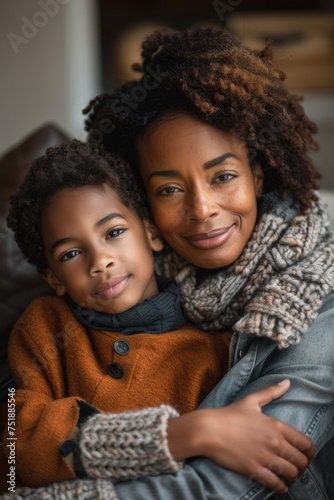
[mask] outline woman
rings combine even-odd
[[[159,31],[148,37],[142,47],[142,64],[135,67],[142,73],[139,80],[127,83],[111,94],[103,94],[92,101],[85,112],[90,114],[86,123],[90,141],[102,142],[108,150],[120,152],[130,161],[145,186],[152,216],[168,246],[157,259],[157,270],[174,278],[180,284],[183,305],[189,320],[207,330],[224,330],[230,333],[230,371],[202,404],[202,408],[223,407],[248,394],[288,377],[292,386],[284,397],[265,406],[264,413],[290,424],[311,438],[316,448],[316,456],[307,470],[289,490],[289,498],[332,498],[333,493],[334,343],[332,332],[334,317],[334,246],[327,215],[316,193],[319,175],[309,155],[317,146],[315,139],[316,127],[305,115],[298,98],[289,94],[284,83],[285,75],[273,66],[270,46],[257,53],[244,47],[236,37],[225,31],[199,27],[183,31]],[[282,462],[267,463],[257,481],[222,468],[207,459],[194,459],[176,476],[163,476],[115,485],[119,498],[167,499],[212,498],[242,499],[267,498],[271,495],[258,481],[274,489],[272,476],[287,473]],[[233,440],[233,425],[225,414],[220,424],[231,430]],[[239,417],[247,423],[247,412]],[[214,453],[209,457],[220,462]],[[179,450],[172,449],[177,459]],[[236,471],[231,463],[225,466]]]

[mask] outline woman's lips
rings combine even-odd
[[[119,277],[113,278],[104,283],[94,294],[95,295],[101,298],[111,298],[119,294],[124,290],[128,283],[129,276],[121,276]]]
[[[186,238],[191,244],[197,248],[202,249],[210,249],[218,247],[225,243],[230,236],[236,224],[232,224],[229,228],[223,228],[211,231],[207,233],[201,233],[186,237]]]

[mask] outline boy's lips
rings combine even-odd
[[[130,275],[124,276],[119,276],[112,278],[101,285],[93,294],[99,297],[104,298],[110,298],[117,295],[123,291],[127,285]]]
[[[202,249],[210,249],[218,247],[225,243],[230,236],[236,224],[232,224],[232,225],[226,228],[221,228],[204,233],[200,233],[196,234],[186,237],[189,243],[197,248]]]

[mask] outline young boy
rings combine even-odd
[[[228,351],[223,334],[208,334],[185,322],[181,309],[177,286],[173,282],[155,278],[153,251],[160,251],[163,245],[157,230],[150,220],[142,189],[127,164],[119,157],[108,154],[98,147],[75,141],[50,150],[33,164],[16,196],[12,197],[8,222],[24,255],[42,273],[57,295],[37,299],[28,308],[14,327],[9,344],[9,357],[16,384],[16,476],[24,485],[35,487],[88,475],[119,479],[177,470],[179,466],[169,454],[166,428],[168,419],[195,409],[226,372]],[[131,462],[133,448],[140,451],[140,463]],[[98,457],[95,451],[100,442],[101,448]],[[5,435],[2,446],[6,449],[7,441]]]

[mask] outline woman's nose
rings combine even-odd
[[[200,222],[204,222],[208,219],[218,214],[219,208],[215,200],[214,193],[209,189],[199,188],[191,191],[185,200],[184,212],[187,220],[192,221]]]

